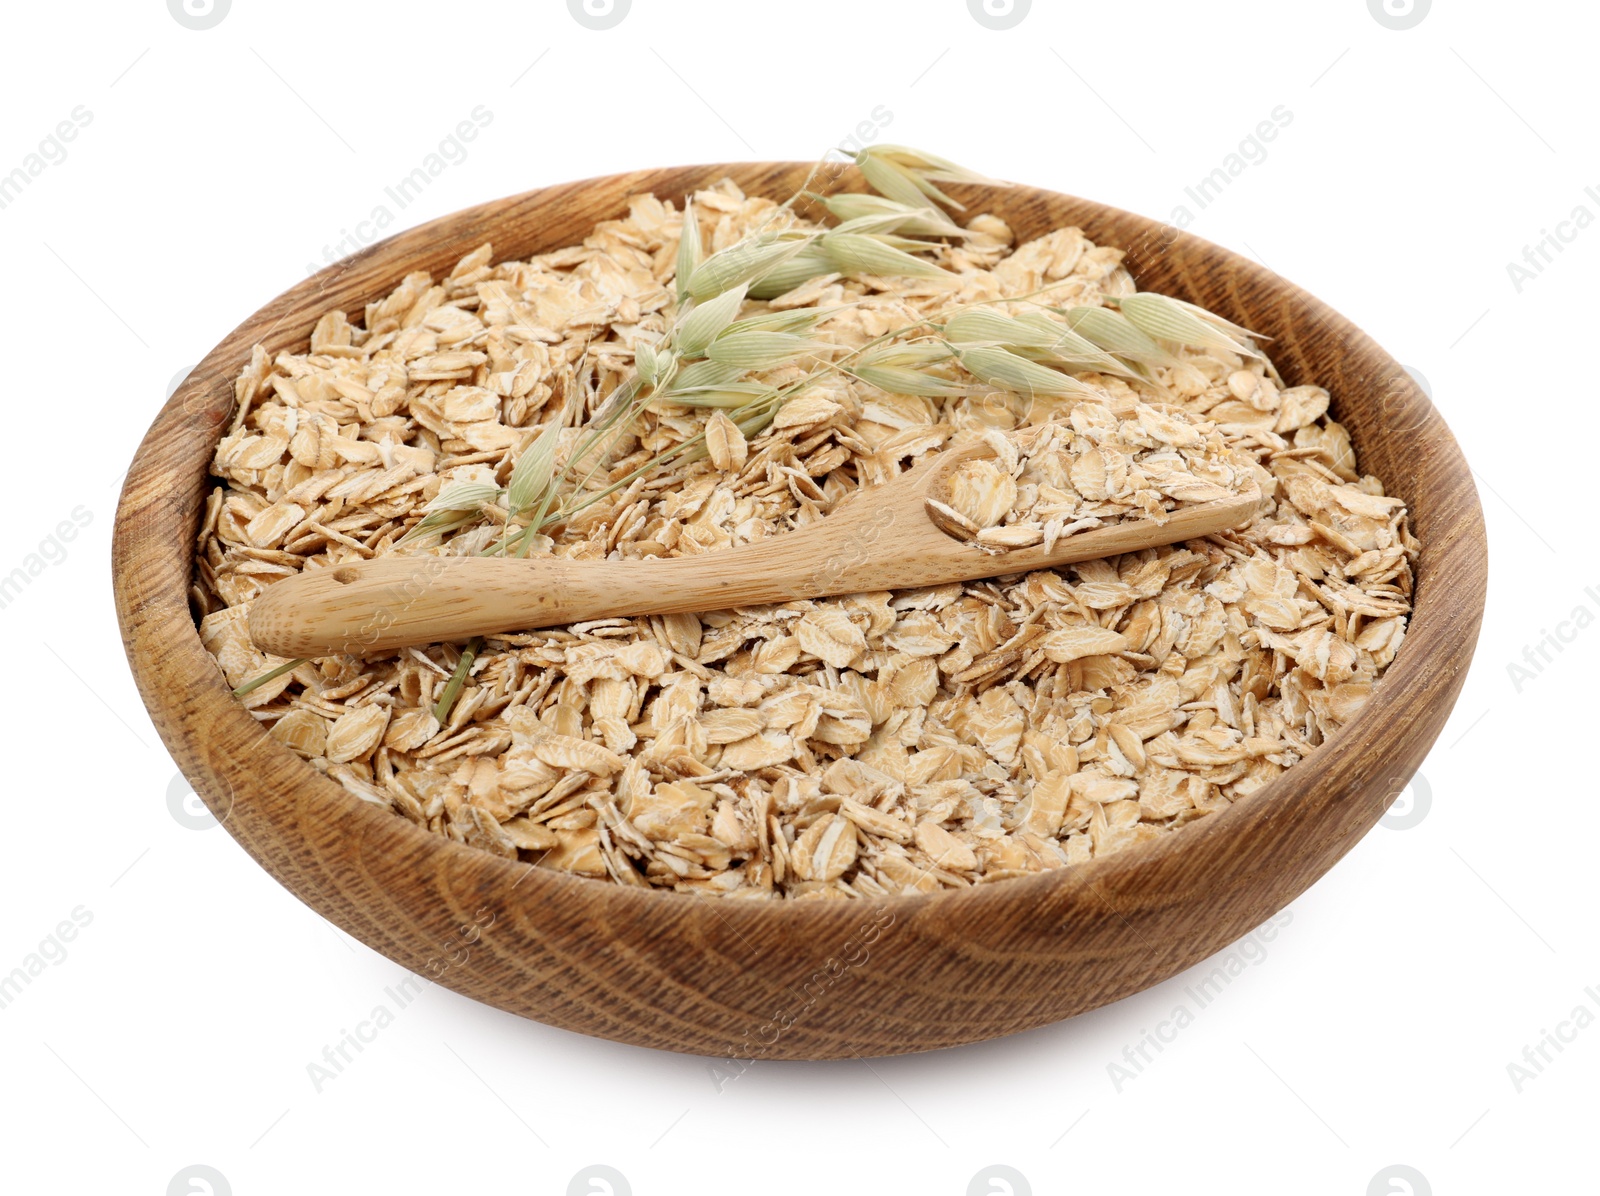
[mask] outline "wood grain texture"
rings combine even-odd
[[[375,651],[612,617],[710,610],[868,591],[916,588],[1058,566],[1195,538],[1236,526],[1257,511],[1262,497],[1254,486],[1238,497],[1181,506],[1163,523],[1133,518],[1061,538],[1055,545],[995,554],[949,535],[931,519],[926,500],[948,498],[947,477],[962,461],[992,456],[994,450],[979,440],[932,456],[896,479],[849,496],[835,512],[803,529],[715,553],[666,559],[633,561],[416,556],[355,562],[332,569],[315,569],[273,584],[250,605],[250,637],[264,651],[289,659]]]
[[[937,1049],[1028,1029],[1086,1011],[1164,980],[1235,940],[1303,892],[1373,826],[1434,742],[1460,689],[1482,618],[1487,569],[1484,524],[1468,467],[1443,420],[1404,371],[1355,326],[1301,290],[1238,256],[1153,221],[1077,198],[1016,186],[951,186],[956,198],[1004,217],[1024,239],[1073,223],[1097,243],[1123,246],[1141,286],[1193,301],[1275,338],[1271,351],[1286,381],[1326,384],[1367,469],[1408,500],[1421,546],[1412,630],[1369,705],[1314,756],[1245,800],[1165,837],[1089,865],[934,895],[859,901],[722,901],[626,888],[531,868],[426,834],[404,819],[354,798],[270,738],[234,699],[200,643],[186,597],[209,457],[232,407],[232,381],[258,340],[271,352],[304,347],[316,318],[332,307],[354,316],[416,268],[442,275],[476,245],[492,239],[497,258],[518,257],[581,241],[596,220],[623,214],[627,195],[646,190],[671,199],[728,175],[749,192],[783,198],[804,180],[808,165],[769,163],[665,168],[551,187],[460,212],[373,246],[303,282],[256,313],[207,356],[163,408],[139,449],[121,495],[113,551],[115,595],[129,661],[154,722],[185,775],[251,856],[309,906],[401,965],[480,1001],[557,1026],[636,1044],[720,1056],[817,1059]],[[479,943],[459,962],[457,927],[488,923]]]

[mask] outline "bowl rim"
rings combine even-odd
[[[744,162],[652,168],[543,187],[446,214],[371,245],[297,283],[257,310],[211,349],[164,404],[138,448],[119,498],[113,544],[113,584],[129,663],[156,728],[183,770],[234,837],[295,895],[377,949],[409,967],[408,955],[391,950],[379,928],[297,882],[301,868],[273,854],[270,844],[230,818],[238,792],[211,772],[205,737],[222,734],[234,744],[228,754],[259,774],[274,773],[276,790],[297,789],[299,820],[333,817],[346,827],[400,846],[440,870],[459,870],[463,885],[527,885],[526,894],[603,905],[619,920],[646,909],[698,924],[777,924],[786,929],[838,927],[850,902],[783,899],[710,902],[563,873],[496,856],[422,829],[396,813],[362,801],[268,735],[235,698],[200,640],[187,597],[193,561],[194,525],[210,485],[210,455],[232,408],[232,380],[249,357],[250,343],[276,333],[287,314],[329,309],[316,303],[348,273],[381,261],[419,265],[435,232],[467,223],[491,241],[494,223],[516,207],[626,182],[630,193],[665,190],[665,184],[694,176],[707,185],[726,176],[751,182],[805,173],[812,165],[800,162]],[[1470,661],[1483,611],[1486,571],[1481,512],[1474,492],[1457,534],[1437,534],[1421,544],[1413,609],[1405,643],[1364,707],[1303,763],[1320,765],[1369,749],[1385,729],[1405,723],[1408,704],[1422,698],[1441,652],[1460,673]],[[1163,859],[1192,852],[1203,839],[1230,836],[1273,815],[1285,793],[1317,769],[1292,769],[1231,806],[1147,842],[1089,862],[962,888],[883,897],[875,901],[911,917],[916,911],[1041,901],[1047,894],[1117,891]],[[977,196],[993,188],[1053,197],[1104,221],[1131,222],[1147,230],[1143,242],[1124,245],[1130,259],[1183,238],[1198,252],[1279,293],[1331,325],[1334,334],[1395,367],[1383,381],[1407,416],[1468,474],[1459,448],[1431,401],[1397,363],[1355,325],[1304,290],[1245,257],[1156,220],[1094,201],[1021,184],[956,185],[955,194]],[[1467,580],[1450,590],[1448,607],[1426,575],[1447,562]],[[1392,799],[1436,736],[1396,766],[1386,782]],[[175,444],[189,451],[184,461],[164,465],[160,459]],[[173,554],[188,566],[175,593],[171,584]],[[176,668],[191,680],[176,690],[164,675]],[[1370,810],[1369,828],[1387,808],[1387,799]],[[304,344],[312,326],[308,322],[288,344]],[[495,254],[496,262],[528,253],[520,248]],[[1405,491],[1407,479],[1390,479],[1391,487]]]

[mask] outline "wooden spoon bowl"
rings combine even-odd
[[[649,191],[673,200],[728,175],[749,193],[784,198],[803,184],[810,166],[798,163],[741,163],[657,169],[556,186],[471,208],[374,245],[302,282],[246,320],[196,367],[160,412],[133,460],[118,509],[113,556],[115,595],[128,658],[153,721],[188,780],[256,861],[315,911],[410,970],[488,1004],[554,1025],[621,1041],[715,1056],[814,1059],[924,1051],[1004,1035],[1072,1016],[1159,983],[1239,938],[1303,892],[1375,824],[1437,738],[1463,683],[1484,609],[1487,564],[1484,525],[1469,469],[1442,418],[1404,370],[1350,322],[1293,285],[1235,254],[1154,221],[1089,201],[1021,186],[951,186],[958,200],[1006,219],[1021,240],[1074,224],[1097,243],[1123,247],[1140,286],[1189,300],[1273,337],[1272,354],[1286,381],[1325,384],[1367,470],[1381,476],[1407,500],[1420,543],[1415,612],[1406,641],[1369,704],[1313,756],[1251,796],[1174,834],[1089,864],[957,891],[866,901],[732,901],[634,889],[532,867],[448,841],[347,793],[265,733],[234,697],[201,644],[187,598],[210,458],[232,408],[233,381],[258,341],[270,352],[304,349],[316,319],[332,308],[354,317],[418,268],[444,275],[466,252],[491,239],[497,259],[520,258],[580,241],[597,221],[623,215],[628,195]],[[463,952],[463,926],[478,940]]]

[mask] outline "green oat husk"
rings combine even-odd
[[[1195,348],[1216,349],[1254,358],[1261,354],[1246,339],[1233,336],[1212,320],[1201,318],[1190,305],[1163,295],[1145,292],[1117,298],[1115,302],[1119,311],[1127,320],[1152,337]]]
[[[685,199],[675,271],[675,286],[677,301],[682,304],[688,299],[688,283],[695,270],[703,261],[704,253],[698,218],[694,211],[692,197]]]
[[[702,357],[713,340],[733,323],[744,300],[749,286],[748,282],[741,282],[714,296],[703,301],[681,315],[669,334],[671,342],[683,357]]]
[[[909,207],[926,206],[927,199],[933,199],[947,207],[962,211],[964,206],[937,187],[935,183],[961,181],[986,182],[990,180],[947,159],[908,147],[886,144],[865,148],[854,155],[855,162],[873,188],[888,198]]]
[[[749,284],[763,277],[808,247],[814,239],[814,234],[795,235],[763,233],[755,237],[746,239],[713,254],[698,265],[691,274],[686,288],[689,297],[704,301],[742,283]]]
[[[898,231],[922,236],[964,238],[972,235],[935,208],[925,203],[910,205],[879,195],[850,192],[825,197],[815,196],[831,214],[844,223],[866,217],[898,215],[902,221],[897,225]]]
[[[1123,359],[1145,366],[1167,366],[1175,363],[1175,359],[1157,341],[1118,312],[1104,307],[1081,306],[1069,308],[1050,308],[1065,316],[1070,328],[1103,350]]]
[[[1058,396],[1101,397],[1100,392],[1070,376],[1001,348],[977,346],[958,350],[957,357],[967,371],[988,384],[1029,397],[1040,394]]]
[[[827,350],[832,346],[793,333],[760,331],[749,331],[722,335],[713,341],[706,352],[711,361],[753,372],[765,371],[787,363],[803,355]]]

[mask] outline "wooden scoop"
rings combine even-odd
[[[1257,487],[1231,498],[1178,507],[1163,524],[1135,517],[1060,538],[1054,545],[990,553],[940,530],[926,500],[947,501],[947,479],[956,465],[995,454],[982,441],[936,454],[893,481],[852,494],[834,512],[804,529],[704,555],[630,561],[419,556],[383,558],[308,571],[269,586],[250,606],[251,639],[265,652],[288,658],[356,654],[611,617],[711,610],[869,591],[914,588],[1024,572],[1188,540],[1240,525],[1255,513],[1261,501]]]

